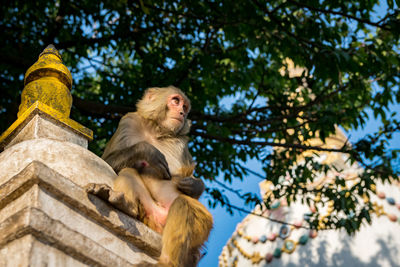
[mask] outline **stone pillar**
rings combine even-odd
[[[27,70],[17,120],[0,137],[0,193],[0,266],[133,266],[142,261],[155,262],[160,252],[160,236],[140,222],[116,209],[94,196],[86,194],[83,188],[88,183],[106,184],[111,186],[116,174],[108,164],[87,149],[87,144],[92,138],[92,131],[69,118],[72,99],[70,92],[73,77],[62,63],[61,57],[54,46],[48,46],[40,55],[38,61]]]

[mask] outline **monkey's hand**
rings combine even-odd
[[[111,187],[105,184],[100,184],[90,183],[85,186],[85,190],[88,194],[92,194],[109,203],[116,208],[136,218],[138,215],[136,209],[128,202],[126,200],[123,193],[121,192],[114,191]]]
[[[193,198],[199,199],[205,188],[204,182],[201,179],[192,177],[188,177],[181,179],[177,184],[177,188],[183,193]]]

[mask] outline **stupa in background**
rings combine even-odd
[[[349,236],[345,230],[323,230],[323,216],[320,220],[322,229],[318,231],[307,229],[307,218],[316,210],[298,202],[292,203],[289,208],[284,199],[276,200],[271,206],[271,210],[256,208],[253,212],[270,218],[271,220],[254,215],[248,215],[237,227],[235,231],[224,247],[219,258],[220,267],[231,266],[316,266],[352,266],[389,267],[400,266],[400,185],[397,181],[390,184],[376,184],[376,195],[363,200],[372,202],[375,208],[371,215],[372,225],[364,224],[354,236]],[[343,170],[340,175],[349,183],[356,179],[363,170],[355,164],[351,165],[346,161],[346,156],[342,154],[333,152],[311,152],[318,154],[318,160],[325,164],[331,164]],[[326,147],[341,148],[347,139],[338,128],[336,134],[326,139]],[[329,172],[325,175],[321,174],[315,183],[309,186],[316,187],[333,181],[339,173]],[[272,183],[263,180],[260,185],[262,195],[266,196],[270,192]],[[321,213],[328,215],[333,211],[328,202],[328,208]],[[311,141],[313,146],[322,145],[322,141],[316,139]],[[317,204],[324,200],[318,199],[313,199]]]
[[[116,174],[108,164],[87,149],[88,141],[92,139],[92,131],[69,118],[72,101],[70,91],[72,84],[72,77],[69,71],[62,63],[61,56],[53,46],[48,46],[40,55],[38,60],[26,73],[17,120],[0,137],[0,206],[0,267],[29,266],[136,266],[140,261],[155,263],[161,247],[161,239],[159,235],[140,222],[117,210],[94,196],[87,194],[84,189],[85,185],[92,183],[112,185],[112,181]]]

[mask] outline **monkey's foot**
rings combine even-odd
[[[109,203],[116,208],[128,214],[133,217],[137,218],[138,214],[137,209],[137,207],[134,207],[131,203],[126,201],[124,194],[121,192],[114,191],[111,187],[105,184],[100,184],[90,183],[85,186],[85,189],[88,194],[92,194]]]

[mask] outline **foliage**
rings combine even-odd
[[[387,141],[399,127],[399,123],[391,116],[388,105],[400,102],[400,93],[398,88],[400,59],[398,52],[400,31],[398,1],[387,1],[388,7],[378,6],[378,0],[361,1],[349,0],[332,1],[298,0],[200,1],[183,0],[173,1],[128,0],[36,1],[3,1],[1,7],[0,36],[3,44],[0,48],[1,130],[5,130],[16,118],[24,73],[47,44],[53,43],[59,50],[74,79],[72,93],[74,97],[73,118],[94,130],[95,140],[89,148],[99,154],[114,130],[121,115],[134,109],[134,104],[145,88],[172,84],[184,90],[193,102],[191,139],[190,148],[198,163],[197,175],[206,179],[223,175],[227,187],[232,179],[243,179],[249,172],[245,165],[248,160],[255,159],[263,164],[264,176],[275,184],[274,196],[285,196],[290,202],[296,196],[307,202],[316,194],[334,201],[336,212],[329,218],[328,227],[344,227],[350,232],[356,230],[362,221],[368,221],[370,207],[358,201],[363,194],[373,194],[373,185],[379,179],[383,181],[393,177],[397,179],[396,152],[389,149]],[[312,148],[305,141],[319,136],[323,139],[333,133],[336,125],[349,129],[361,128],[369,118],[368,109],[382,122],[382,129],[351,146],[324,149],[346,154],[353,161],[364,167],[365,171],[357,184],[348,190],[351,196],[347,198],[340,188],[341,179],[337,179],[334,187],[325,187],[305,193],[302,182],[311,182],[316,174],[309,169],[326,170],[333,167],[320,164],[312,158],[308,158],[309,163],[296,167],[295,176],[287,183],[281,184],[279,179],[292,169],[299,154]],[[229,206],[229,201],[218,189],[208,188],[208,193],[215,197],[214,202]],[[293,77],[288,70],[289,59],[304,70],[299,77]],[[243,194],[246,202],[258,201],[253,194]],[[233,105],[225,107],[220,103],[227,99],[232,99]],[[381,8],[380,16],[374,11]],[[357,216],[345,216],[352,213]]]

